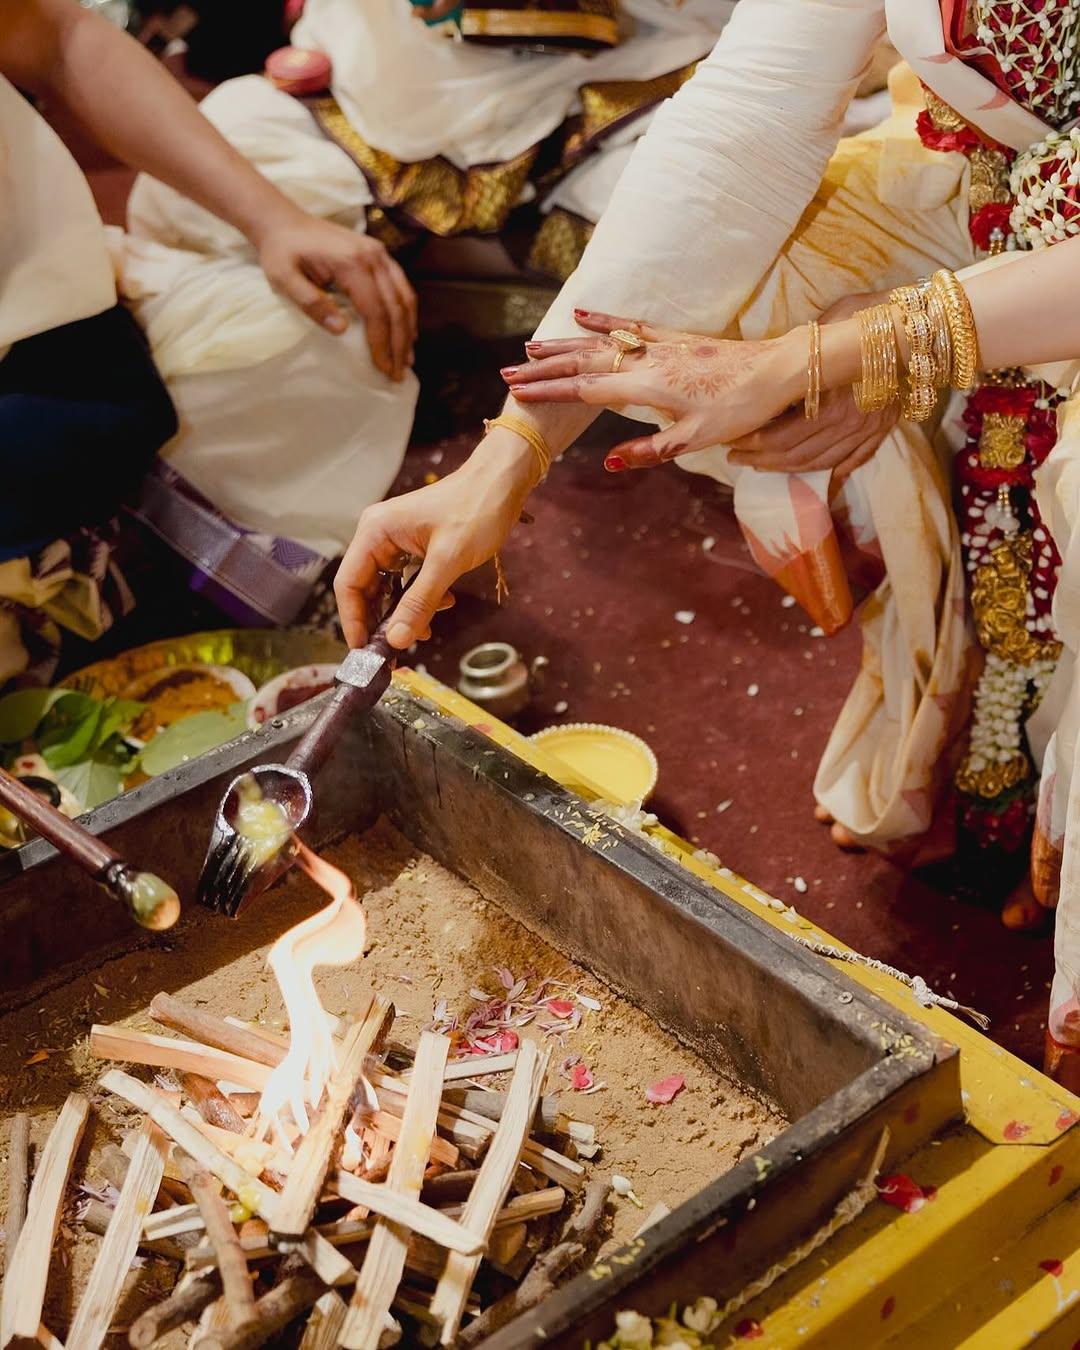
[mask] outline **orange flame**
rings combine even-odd
[[[267,961],[275,975],[285,1003],[291,1033],[288,1054],[272,1072],[261,1095],[258,1117],[284,1143],[287,1137],[280,1119],[283,1109],[289,1108],[296,1128],[302,1133],[309,1127],[308,1106],[316,1107],[337,1064],[330,1026],[314,986],[313,973],[316,966],[346,966],[362,957],[366,940],[366,919],[348,876],[297,841],[297,861],[314,881],[332,895],[331,903],[284,933],[272,947]]]

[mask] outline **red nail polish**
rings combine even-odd
[[[541,350],[542,344],[536,341],[530,341],[525,344],[525,351],[531,355]]]
[[[519,367],[515,366],[510,366],[501,369],[500,373],[504,379],[513,377],[518,373]]]
[[[619,472],[624,470],[628,467],[625,462],[620,456],[612,454],[607,456],[604,461],[604,466],[607,471],[612,472]]]
[[[573,311],[575,317],[587,317],[592,313],[586,309],[578,307],[575,307]]]

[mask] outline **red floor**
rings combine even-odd
[[[521,723],[526,730],[560,720],[615,723],[646,738],[658,756],[662,773],[652,806],[665,823],[719,854],[725,863],[796,907],[857,949],[925,978],[931,986],[991,1015],[993,1038],[1031,1061],[1040,1058],[1051,963],[1050,939],[1010,934],[993,911],[948,898],[874,856],[841,854],[811,816],[814,768],[859,656],[854,630],[832,640],[814,639],[800,610],[783,606],[781,592],[753,568],[724,498],[702,481],[673,468],[615,477],[602,472],[599,446],[572,451],[533,500],[534,525],[519,528],[503,557],[513,596],[502,611],[493,604],[493,578],[484,573],[464,583],[456,610],[439,617],[434,638],[417,657],[436,677],[453,684],[460,655],[476,642],[498,638],[513,642],[529,660],[543,654],[550,662],[547,685]],[[445,472],[467,443],[460,437],[433,450],[412,449],[401,486],[413,486],[428,472]],[[692,624],[676,621],[676,611],[694,611]],[[807,882],[805,895],[794,886],[796,876]]]
[[[504,556],[513,595],[506,609],[496,609],[489,574],[464,583],[456,610],[439,618],[435,637],[419,657],[434,675],[453,684],[459,655],[477,642],[497,638],[512,641],[529,658],[544,654],[550,661],[547,687],[522,725],[529,730],[556,720],[616,723],[647,738],[659,758],[662,774],[652,806],[667,824],[719,854],[729,866],[786,900],[859,950],[897,966],[992,1016],[992,1037],[1034,1063],[1040,1059],[1051,964],[1050,938],[1009,934],[992,910],[963,903],[899,873],[878,857],[840,854],[811,816],[814,767],[859,656],[853,630],[831,641],[813,639],[799,610],[782,606],[781,593],[752,567],[727,505],[712,487],[674,468],[612,477],[600,467],[602,437],[593,450],[573,450],[535,499],[535,524],[519,529]],[[81,155],[107,221],[121,222],[131,176],[96,153]],[[412,448],[399,487],[414,486],[429,472],[443,473],[464,455],[470,436]],[[467,401],[487,412],[498,405],[497,367],[509,353],[479,374],[464,374]],[[696,613],[689,626],[675,620],[677,610]],[[809,887],[803,895],[793,885],[800,875]]]

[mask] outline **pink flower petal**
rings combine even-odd
[[[575,1005],[570,1001],[551,998],[547,1000],[545,1005],[554,1016],[561,1018],[569,1018],[575,1011]]]
[[[579,1063],[573,1066],[571,1077],[571,1086],[574,1091],[585,1091],[593,1086],[593,1076],[590,1069],[584,1063]]]
[[[922,1187],[906,1174],[897,1174],[881,1179],[877,1185],[879,1199],[905,1213],[912,1214],[917,1212],[926,1204],[928,1197]]]
[[[646,1089],[646,1096],[648,1101],[654,1104],[669,1104],[685,1085],[685,1080],[682,1075],[673,1074],[653,1084]]]

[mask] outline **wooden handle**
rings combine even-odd
[[[32,789],[5,770],[0,769],[0,802],[22,821],[51,843],[62,853],[94,877],[98,877],[107,868],[120,860],[119,855],[91,833],[38,796]]]

